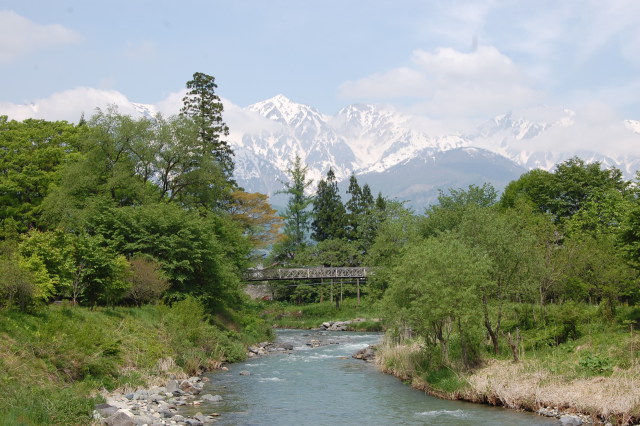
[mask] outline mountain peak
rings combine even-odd
[[[266,100],[265,102],[280,103],[294,103],[293,101],[284,95],[282,94],[277,94],[277,95],[271,98]]]
[[[269,119],[289,125],[295,122],[300,122],[306,116],[311,115],[321,117],[322,115],[320,112],[310,106],[294,102],[282,94],[279,94],[271,98],[251,105],[247,108]]]

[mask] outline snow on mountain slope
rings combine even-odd
[[[370,105],[353,105],[342,109],[334,116],[326,116],[310,106],[295,103],[280,94],[270,99],[251,105],[246,110],[277,123],[277,127],[262,131],[249,131],[231,141],[237,157],[242,159],[243,166],[257,164],[251,157],[258,156],[272,164],[284,176],[297,154],[309,168],[308,176],[316,182],[324,176],[329,168],[333,168],[339,180],[347,178],[351,173],[382,172],[424,151],[437,152],[462,146],[466,143],[459,136],[452,136],[435,138],[410,128],[410,118],[391,109]],[[241,182],[262,172],[255,169],[248,170],[236,165],[236,173]]]
[[[340,110],[337,115],[333,117],[331,123],[334,127],[345,139],[357,158],[359,172],[381,172],[409,158],[424,150],[437,151],[443,151],[464,145],[460,138],[433,138],[424,133],[413,130],[410,123],[411,117],[403,115],[391,109],[372,105],[352,105]]]
[[[224,117],[231,130],[229,141],[235,153],[235,178],[245,189],[272,195],[281,189],[296,155],[309,167],[307,177],[317,183],[331,167],[339,180],[346,180],[352,172],[380,184],[381,188],[371,187],[374,191],[390,189],[385,195],[417,200],[431,200],[435,186],[446,190],[448,185],[465,186],[472,183],[494,182],[498,185],[518,176],[523,170],[537,168],[552,170],[556,164],[574,156],[620,168],[630,179],[640,167],[640,120],[620,121],[600,110],[571,111],[545,106],[507,113],[489,120],[467,134],[432,134],[425,122],[387,106],[373,105],[353,105],[343,108],[334,115],[327,115],[310,106],[297,103],[280,94],[270,99],[242,108],[225,101]],[[153,118],[159,109],[153,106],[131,102],[108,92],[108,101],[118,105],[122,113]],[[31,115],[37,106],[29,106],[28,111]],[[107,101],[101,98],[99,105]]]
[[[236,154],[236,174],[238,181],[250,190],[271,194],[280,189],[295,156],[299,155],[309,169],[308,176],[317,183],[331,166],[339,180],[344,180],[352,173],[382,184],[395,192],[387,195],[403,197],[413,193],[416,199],[431,200],[436,182],[446,185],[491,182],[502,184],[518,177],[523,170],[537,168],[551,170],[557,164],[576,155],[588,161],[600,161],[606,166],[617,166],[630,178],[640,166],[640,122],[632,120],[613,124],[597,116],[544,106],[505,114],[487,121],[474,131],[464,135],[454,134],[434,136],[414,127],[414,117],[403,114],[392,108],[376,105],[350,105],[331,117],[309,106],[295,103],[281,94],[243,109],[246,114],[252,114],[273,125],[249,128],[245,131],[235,128],[231,142]],[[488,169],[483,172],[472,165],[475,158]],[[410,177],[397,170],[408,166],[412,171]],[[447,166],[432,163],[451,161]],[[455,156],[442,156],[448,152],[456,152]]]

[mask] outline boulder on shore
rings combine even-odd
[[[370,362],[374,361],[375,357],[375,350],[376,350],[374,346],[368,346],[368,347],[361,349],[351,356],[356,359],[360,359],[365,361]]]

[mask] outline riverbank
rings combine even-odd
[[[170,379],[163,382],[161,378],[155,378],[153,386],[132,388],[122,388],[115,391],[102,394],[106,402],[96,405],[92,416],[95,423],[102,425],[141,424],[156,425],[183,424],[192,426],[213,424],[221,414],[211,410],[210,403],[218,403],[224,401],[222,396],[205,392],[205,385],[211,380],[203,375],[196,376]],[[264,342],[248,347],[247,358],[275,353],[288,353],[293,349],[292,345],[284,343],[278,344],[270,342]],[[201,410],[186,416],[185,407]],[[228,367],[220,365],[216,370],[228,371]],[[251,375],[246,370],[241,375]]]
[[[636,363],[625,369],[617,368],[606,374],[585,376],[568,369],[560,370],[565,361],[558,359],[556,365],[551,364],[542,356],[523,359],[516,363],[506,359],[488,359],[481,368],[466,372],[443,368],[437,371],[426,371],[422,368],[424,353],[419,342],[394,344],[386,340],[377,350],[375,362],[381,370],[430,395],[445,399],[466,401],[506,407],[513,409],[535,412],[541,415],[567,419],[563,424],[582,424],[588,421],[599,424],[635,424],[640,421],[640,366]]]
[[[299,305],[277,302],[263,302],[261,317],[274,328],[289,329],[305,329],[309,330],[316,329],[322,324],[329,323],[328,330],[334,323],[341,323],[333,331],[358,331],[369,331],[374,332],[383,331],[383,324],[380,318],[381,314],[375,305],[363,300],[360,304],[355,300],[346,298],[337,310],[335,302],[329,301],[313,304]]]
[[[0,311],[0,381],[3,391],[0,397],[0,409],[3,424],[68,425],[88,425],[92,420],[92,413],[96,404],[105,403],[105,396],[114,391],[126,394],[132,390],[164,385],[171,379],[182,380],[219,367],[224,363],[245,359],[247,344],[272,338],[271,331],[255,316],[250,315],[234,318],[238,313],[226,312],[224,318],[207,316],[203,306],[195,300],[189,298],[171,306],[151,305],[138,308],[100,308],[90,309],[65,305],[51,305],[31,314],[6,310]]]

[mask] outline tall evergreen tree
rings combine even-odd
[[[361,206],[363,211],[368,211],[373,208],[374,208],[375,204],[375,202],[371,192],[371,190],[368,184],[365,184],[362,188]]]
[[[350,177],[347,193],[351,195],[350,199],[346,202],[347,218],[347,238],[351,241],[357,240],[359,237],[359,221],[362,214],[362,190],[357,180],[356,176],[352,174]]]
[[[381,192],[380,191],[375,201],[375,207],[377,211],[383,212],[386,210],[387,204]]]
[[[376,210],[376,203],[372,195],[371,190],[368,184],[365,184],[362,188],[359,209],[360,212],[357,218],[357,238],[361,249],[366,252],[372,243],[377,233],[377,229],[384,216],[384,209]]]
[[[194,120],[199,130],[199,137],[204,154],[212,154],[220,166],[226,178],[231,181],[234,169],[233,152],[228,143],[221,138],[229,136],[229,130],[222,117],[223,105],[220,98],[215,92],[217,88],[214,77],[200,72],[193,73],[193,79],[187,82],[188,91],[183,100],[183,106],[180,113]]]
[[[316,196],[313,202],[313,213],[314,219],[312,223],[312,238],[319,242],[330,239],[337,239],[345,237],[346,216],[346,211],[339,194],[335,173],[330,169],[327,174],[326,180],[321,180],[319,183]]]
[[[296,156],[293,167],[287,170],[290,176],[290,182],[283,182],[285,189],[277,193],[290,195],[284,215],[285,226],[284,231],[291,249],[294,252],[304,245],[310,225],[311,213],[308,209],[313,200],[313,197],[305,193],[312,183],[312,180],[307,180],[306,175],[308,170],[307,166],[302,166],[300,157]]]
[[[347,201],[346,205],[347,215],[346,219],[347,221],[346,236],[351,241],[361,240],[365,234],[370,234],[372,230],[370,229],[374,224],[370,217],[375,203],[368,183],[360,187],[356,178],[353,174],[350,178],[349,188],[346,193],[351,194],[351,198]]]

